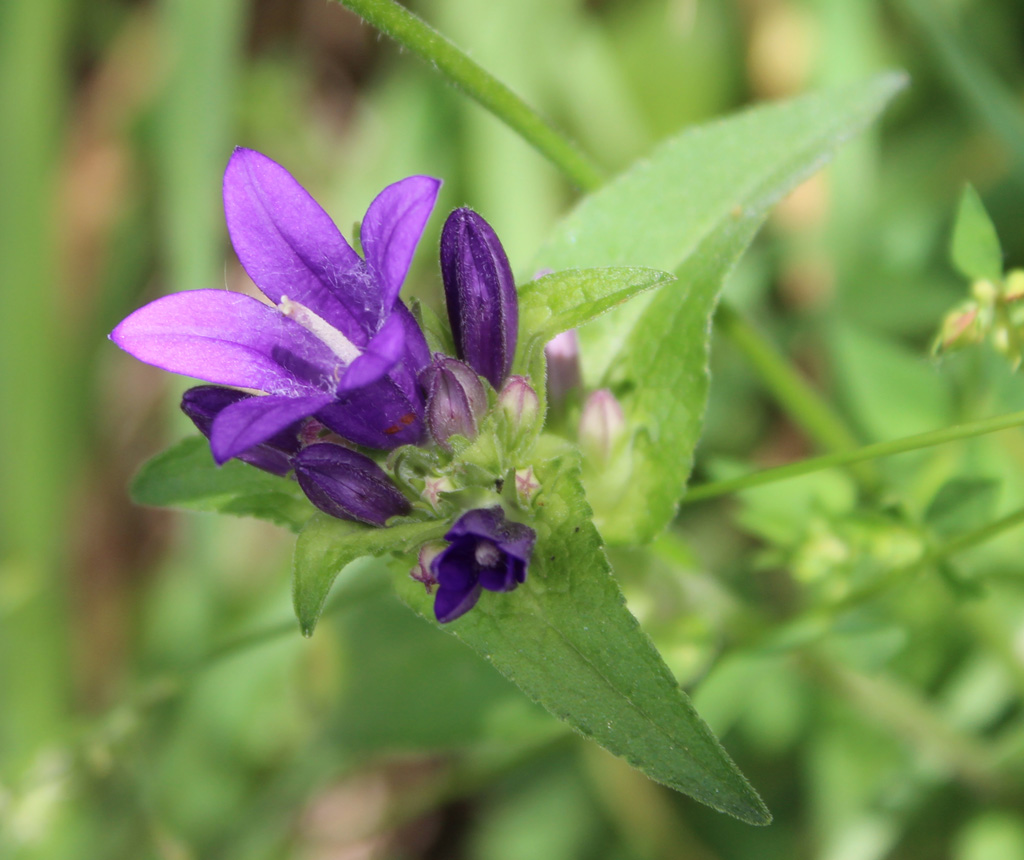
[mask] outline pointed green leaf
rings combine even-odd
[[[523,336],[517,356],[517,367],[522,372],[529,367],[535,349],[539,348],[556,335],[585,324],[633,297],[675,280],[674,275],[654,269],[623,267],[563,270],[523,284],[518,289],[520,316],[520,326]]]
[[[679,272],[684,289],[667,289],[657,296],[629,334],[606,381],[620,396],[632,442],[625,454],[632,459],[624,483],[599,496],[591,496],[599,530],[610,545],[651,541],[673,518],[689,477],[696,445],[700,435],[709,388],[710,320],[726,277],[750,243],[764,216],[727,223],[706,239]]]
[[[558,457],[536,466],[542,489],[534,523],[539,535],[526,583],[512,593],[484,593],[474,610],[441,629],[457,635],[536,701],[580,732],[658,781],[751,824],[768,824],[771,814],[694,709],[651,642],[627,608],[612,575],[579,480],[578,459],[575,455]],[[397,585],[402,599],[427,619],[433,621],[431,601],[419,584],[402,578]]]
[[[841,144],[865,126],[906,83],[903,74],[886,74],[846,90],[821,93],[757,108],[715,123],[688,129],[582,202],[557,228],[534,262],[535,268],[604,265],[645,265],[679,271],[679,282],[606,315],[580,330],[584,377],[591,387],[610,386],[620,396],[633,438],[631,479],[622,486],[623,494],[614,506],[598,505],[601,529],[610,543],[648,541],[671,520],[687,481],[706,402],[709,321],[725,279],[774,202],[823,165]]]
[[[997,282],[1002,278],[1003,270],[1002,250],[996,230],[976,190],[969,183],[962,192],[951,243],[951,258],[955,267],[969,280],[986,280]]]
[[[296,544],[293,561],[293,603],[303,634],[308,637],[312,635],[334,581],[346,565],[362,557],[379,557],[394,552],[409,552],[426,541],[440,537],[447,530],[447,523],[441,522],[409,523],[383,528],[333,518],[317,512],[300,532]]]
[[[231,460],[219,467],[213,461],[207,440],[200,435],[185,439],[147,461],[133,480],[130,491],[134,502],[143,505],[225,513],[265,519],[297,532],[315,511],[295,482],[263,471],[237,460]]]

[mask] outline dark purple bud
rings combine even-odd
[[[228,406],[255,396],[236,389],[219,386],[207,385],[192,388],[183,393],[181,409],[193,422],[203,435],[209,438],[214,420],[221,411]],[[265,471],[283,476],[292,470],[291,455],[298,451],[300,446],[299,436],[303,429],[301,420],[262,443],[254,446],[238,455],[239,459]]]
[[[547,390],[550,403],[557,408],[562,404],[570,393],[581,388],[582,380],[579,358],[579,350],[578,337],[575,329],[571,329],[556,336],[545,345],[545,352],[547,371]]]
[[[410,513],[411,505],[381,468],[369,458],[347,448],[330,443],[317,443],[303,449],[292,459],[295,473],[301,488],[312,503],[323,512],[341,519],[354,520],[382,527],[390,517]]]
[[[430,568],[438,584],[434,606],[435,616],[440,623],[447,623],[461,616],[476,604],[482,589],[499,592],[512,591],[525,580],[536,537],[534,530],[523,524],[507,521],[500,505],[489,508],[472,510],[460,517],[444,537],[452,543],[430,561]]]
[[[440,260],[449,319],[458,355],[498,390],[512,368],[518,330],[518,309],[516,288],[507,257],[493,229],[480,215],[467,207],[451,212],[442,230]]]
[[[477,421],[487,409],[487,395],[477,373],[465,363],[438,353],[433,363],[420,376],[421,383],[427,392],[426,423],[432,437],[441,447],[450,450],[447,441],[451,436],[457,434],[471,439],[476,437],[478,426]]]

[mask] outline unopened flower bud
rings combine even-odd
[[[1015,302],[1024,298],[1024,270],[1020,269],[1014,269],[1007,274],[1004,280],[1002,297],[1005,302]]]
[[[518,332],[518,302],[515,284],[507,257],[493,229],[480,215],[467,207],[451,212],[442,230],[440,260],[449,319],[458,355],[498,390],[512,368]]]
[[[526,377],[516,375],[510,377],[499,393],[498,403],[508,416],[515,427],[531,427],[536,420],[539,412],[539,399],[537,394]]]
[[[935,351],[951,350],[973,344],[980,343],[984,337],[983,327],[979,308],[972,302],[955,309],[945,317],[935,344]]]
[[[214,420],[227,406],[256,396],[239,390],[215,385],[205,385],[191,388],[184,392],[181,404],[182,411],[189,417],[204,436],[210,437]],[[291,456],[299,450],[304,421],[299,421],[263,442],[242,452],[237,458],[265,471],[282,476],[287,475],[292,469]]]
[[[302,449],[293,459],[295,473],[301,488],[312,503],[323,512],[341,519],[354,520],[382,527],[390,517],[410,513],[411,505],[383,470],[371,459],[347,448],[331,443],[317,443]]]
[[[572,329],[556,336],[544,346],[547,366],[547,388],[549,400],[554,407],[564,402],[569,393],[580,388],[582,384],[577,331]]]
[[[433,363],[421,374],[420,381],[427,392],[426,423],[432,437],[444,450],[451,450],[447,439],[456,434],[472,440],[477,435],[478,420],[487,409],[487,397],[486,392],[476,372],[465,363],[438,353]]]
[[[585,402],[580,419],[578,435],[581,446],[587,456],[603,462],[610,458],[616,444],[622,437],[625,431],[625,420],[621,406],[609,389],[600,389],[592,393]]]
[[[971,296],[983,306],[988,306],[995,302],[999,295],[999,289],[995,284],[988,280],[976,280],[971,285]]]

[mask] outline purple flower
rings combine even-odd
[[[411,511],[411,505],[386,474],[374,461],[359,453],[333,443],[315,443],[299,451],[292,459],[296,477],[302,490],[313,504],[322,511],[334,517],[383,526],[390,517],[407,514]]]
[[[225,171],[223,193],[228,230],[242,266],[276,308],[244,295],[218,290],[195,290],[163,297],[128,316],[110,335],[117,345],[146,363],[213,383],[262,391],[267,396],[242,398],[220,410],[209,429],[213,457],[221,463],[271,439],[305,417],[314,416],[332,431],[358,444],[383,450],[421,441],[424,434],[423,399],[415,380],[431,358],[421,331],[398,295],[420,237],[435,202],[441,181],[425,176],[411,176],[385,188],[372,202],[362,222],[360,235],[365,261],[349,245],[327,214],[282,166],[253,150],[236,149]]]
[[[498,390],[511,370],[516,346],[518,326],[518,309],[516,288],[507,257],[493,229],[480,215],[468,208],[459,208],[450,214],[442,230],[441,245],[441,267],[449,319],[458,355]]]
[[[468,611],[476,604],[482,589],[501,592],[513,590],[525,580],[536,536],[535,532],[526,525],[506,520],[503,509],[498,505],[490,508],[472,510],[460,517],[444,537],[452,543],[430,561],[430,569],[438,584],[434,606],[435,616],[439,622],[446,623],[456,619]]]

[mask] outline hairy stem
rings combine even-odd
[[[604,176],[601,168],[564,135],[508,87],[490,74],[442,35],[417,16],[392,0],[339,0],[343,5],[431,65],[448,80],[512,128],[562,171],[575,185],[586,191],[593,190],[603,184]]]

